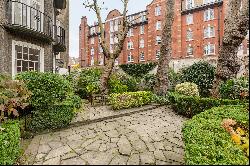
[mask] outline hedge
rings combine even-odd
[[[0,165],[13,165],[20,154],[20,127],[18,122],[14,121],[8,121],[0,126]]]
[[[244,152],[240,147],[233,142],[230,135],[221,125],[223,119],[232,119],[241,124],[248,126],[249,120],[249,112],[242,106],[225,106],[213,108],[193,117],[193,118],[185,123],[183,128],[183,132],[185,147],[185,164],[188,165],[248,165],[249,161]]]
[[[152,92],[143,91],[139,91],[137,92],[127,92],[119,94],[111,94],[109,97],[109,102],[114,110],[125,109],[129,108],[140,107],[147,104],[151,103],[153,95]]]
[[[72,103],[68,104],[66,104],[62,103],[62,104],[51,105],[46,107],[37,107],[33,113],[31,120],[32,121],[28,124],[28,128],[32,131],[35,132],[39,132],[48,129],[56,129],[65,127],[70,124],[70,123],[74,116],[74,106]]]
[[[191,96],[187,96],[179,94],[175,92],[170,92],[168,95],[168,99],[171,104],[171,105],[174,110],[175,111],[180,114],[189,117],[191,117],[204,111],[205,110],[210,109],[213,107],[217,107],[223,105],[242,105],[246,104],[247,101],[243,100],[237,100],[221,99],[207,98],[203,98],[196,96],[195,97]]]
[[[149,62],[149,63],[132,64],[124,64],[120,65],[120,68],[126,73],[131,76],[136,77],[142,77],[147,74],[157,66],[157,63],[153,62]]]

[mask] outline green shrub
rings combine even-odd
[[[149,63],[147,63],[143,64],[145,63],[135,64],[124,64],[120,65],[120,68],[126,73],[131,76],[136,77],[140,77],[140,78],[147,74],[157,66],[157,63],[151,62]]]
[[[119,78],[123,85],[126,85],[128,89],[126,90],[129,92],[135,92],[139,90],[138,86],[140,82],[140,78],[136,78],[125,74],[121,74],[120,73]]]
[[[167,94],[166,96],[159,96],[155,94],[153,94],[152,98],[152,102],[153,102],[160,105],[164,106],[165,105],[169,105],[170,104],[168,98]]]
[[[182,82],[190,82],[194,83],[199,86],[199,91],[201,96],[206,97],[210,95],[210,90],[212,87],[213,82],[215,75],[215,67],[206,62],[201,61],[197,63],[196,63],[189,67],[182,70],[181,73],[182,76],[181,77]]]
[[[223,119],[233,119],[238,123],[242,123],[248,126],[249,120],[249,113],[244,107],[240,106],[222,106],[224,107],[213,108],[195,116],[184,124],[183,132],[185,147],[185,164],[188,165],[249,165],[249,160],[244,153],[244,151],[232,141],[230,134],[221,126]]]
[[[152,93],[150,92],[143,91],[140,91],[136,92],[127,92],[120,94],[111,94],[109,97],[109,101],[112,106],[113,109],[115,110],[131,108],[136,107],[140,107],[147,104],[151,103],[152,99]]]
[[[179,72],[175,72],[172,68],[169,68],[168,73],[169,86],[169,90],[174,90],[177,84],[181,83],[181,74]]]
[[[52,129],[56,129],[61,128],[68,126],[73,118],[74,114],[74,105],[71,103],[73,102],[65,101],[65,103],[57,104],[44,107],[37,107],[35,111],[33,113],[33,117],[32,115],[31,121],[28,125],[28,129],[34,132],[39,132],[48,129],[48,130]]]
[[[199,96],[199,92],[198,87],[196,84],[188,82],[184,82],[186,83],[183,83],[176,85],[175,90],[176,92],[183,95],[192,96]]]
[[[141,89],[145,91],[153,91],[155,83],[156,83],[156,75],[152,74],[147,74],[143,77],[142,82],[141,88],[142,87]]]
[[[112,74],[110,78],[108,83],[109,89],[109,93],[122,93],[127,92],[128,88],[127,86],[123,84],[121,80],[120,80],[118,75],[116,74]]]
[[[20,129],[19,124],[15,121],[9,121],[5,123],[3,123],[0,127],[0,165],[13,165],[20,154]]]
[[[73,89],[69,81],[68,81],[64,78],[58,74],[34,72],[30,72],[24,72],[17,75],[17,79],[19,80],[23,80],[26,84],[28,89],[32,92],[32,95],[30,100],[30,104],[35,107],[37,107],[49,105],[53,105],[56,103],[63,102],[61,101],[65,100],[68,94],[73,92]]]
[[[82,101],[80,97],[77,95],[71,94],[66,98],[65,102],[67,103],[67,102],[72,105],[74,105],[72,106],[76,109],[80,109],[82,105]]]
[[[247,99],[249,96],[249,83],[248,78],[245,78],[243,77],[239,79],[232,79],[227,81],[223,84],[220,87],[220,95],[222,98],[229,99]]]
[[[168,94],[168,98],[171,104],[173,109],[178,113],[188,117],[191,117],[213,107],[217,107],[223,105],[245,105],[247,101],[239,100],[220,99],[208,98],[201,98],[197,96],[188,96],[175,93],[172,92]]]
[[[101,74],[102,74],[100,69],[94,68],[90,69],[85,69],[81,71],[79,79],[77,85],[77,94],[82,98],[86,99],[90,97],[94,94],[96,94],[100,93],[100,82]]]

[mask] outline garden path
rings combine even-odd
[[[183,123],[186,119],[176,114],[170,109],[166,107],[159,107],[154,109],[116,118],[105,120],[98,122],[92,123],[77,127],[73,127],[63,130],[51,133],[35,136],[28,148],[27,148],[24,156],[26,163],[24,164],[45,165],[88,165],[86,164],[95,165],[109,165],[126,165],[151,164],[164,165],[173,164],[175,165],[184,164],[184,151],[181,131]]]

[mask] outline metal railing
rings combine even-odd
[[[56,43],[61,45],[65,45],[65,29],[61,26],[55,25],[54,28],[55,26],[54,30],[55,28],[55,33],[56,35],[55,34],[56,40],[55,38]]]
[[[11,24],[13,26],[20,27],[37,32],[44,34],[48,36],[53,37],[53,21],[50,17],[34,7],[28,5],[24,3],[14,0],[8,0],[9,14],[9,24]]]

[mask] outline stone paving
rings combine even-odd
[[[112,110],[111,106],[105,106],[93,107],[89,104],[85,105],[84,109],[82,112],[78,112],[72,121],[71,124],[75,124],[81,122],[92,121],[106,118],[121,117],[119,116],[129,115],[138,112],[143,112],[141,111],[157,108],[157,106],[153,105],[147,105],[140,108],[135,108],[120,110],[118,111]]]
[[[185,118],[175,114],[171,109],[164,107],[160,107],[155,109],[143,112],[99,122],[72,128],[48,134],[39,135],[34,138],[23,156],[24,164],[45,165],[140,165],[171,165],[169,164],[177,165],[184,164],[184,153],[181,129]]]

